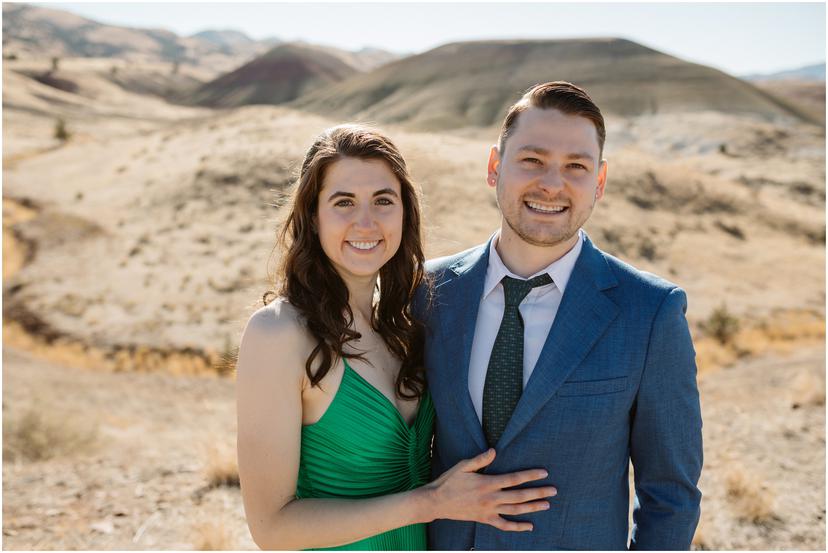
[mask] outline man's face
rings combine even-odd
[[[492,148],[488,166],[488,185],[496,187],[497,202],[506,225],[502,225],[502,234],[514,234],[528,244],[539,246],[554,246],[571,240],[591,215],[595,202],[602,197],[606,180],[606,162],[599,159],[599,147],[596,128],[590,120],[580,116],[565,114],[559,110],[531,107],[519,114],[517,122],[506,142],[503,153],[496,146]]]

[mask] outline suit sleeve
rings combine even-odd
[[[634,527],[630,550],[689,550],[699,518],[701,494],[697,486],[703,464],[701,412],[696,377],[695,353],[686,319],[686,295],[682,289],[674,288],[665,297],[654,320],[645,364],[633,412],[630,440],[630,454],[634,469],[636,501],[633,513]]]

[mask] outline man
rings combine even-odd
[[[493,447],[497,457],[484,473],[495,474],[530,468],[546,468],[550,477],[533,485],[554,485],[558,492],[547,511],[503,518],[532,522],[532,532],[509,532],[474,522],[437,520],[429,528],[430,549],[577,549],[612,550],[628,548],[629,460],[633,462],[636,494],[631,549],[688,550],[699,518],[700,491],[696,488],[702,465],[701,421],[694,352],[685,316],[685,291],[653,275],[641,272],[596,248],[581,229],[604,194],[608,165],[602,158],[605,130],[602,115],[585,91],[567,82],[552,82],[533,87],[509,111],[488,162],[488,186],[495,187],[502,225],[486,244],[427,264],[433,279],[431,306],[427,313],[426,367],[437,416],[432,474],[438,475],[458,462]]]

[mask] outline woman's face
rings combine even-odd
[[[317,227],[320,242],[323,250],[343,279],[358,277],[375,277],[382,266],[394,256],[400,246],[404,215],[400,183],[384,161],[347,157],[336,161],[327,168],[318,200]]]

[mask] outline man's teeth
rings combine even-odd
[[[558,213],[564,211],[566,208],[566,206],[545,206],[541,204],[536,202],[529,201],[526,202],[529,207],[538,211],[549,213]]]
[[[364,250],[368,250],[373,248],[378,245],[379,241],[362,241],[358,242],[352,241],[347,242],[354,247],[358,249]]]

